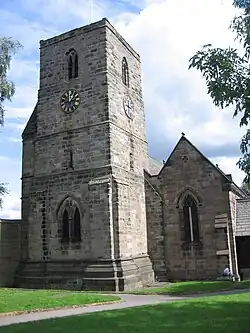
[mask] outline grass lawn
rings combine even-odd
[[[121,298],[112,295],[108,296],[99,294],[88,294],[80,292],[61,291],[47,290],[33,290],[11,289],[0,289],[0,313],[16,311],[30,311],[36,309],[58,308],[63,307],[78,306],[85,305],[93,303],[99,303],[104,302],[117,301]]]
[[[144,294],[158,294],[179,295],[183,295],[214,292],[219,291],[231,290],[240,289],[245,289],[250,288],[250,280],[238,282],[224,281],[199,281],[179,282],[167,284],[160,287],[148,288],[131,292],[133,294],[143,295]]]
[[[46,332],[55,333],[63,332],[78,333],[118,333],[153,333],[188,333],[186,332],[195,333],[219,333],[223,332],[232,333],[249,333],[250,321],[249,308],[250,310],[250,294],[244,294],[225,296],[214,296],[162,304],[158,305],[95,313],[79,316],[68,317],[48,320],[44,320],[37,322],[1,327],[1,333],[42,333]]]

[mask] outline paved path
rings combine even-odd
[[[110,304],[104,304],[100,305],[90,306],[75,308],[62,309],[58,310],[50,310],[41,312],[37,312],[26,314],[16,315],[0,316],[0,326],[5,326],[13,324],[23,323],[33,321],[37,321],[46,319],[64,317],[68,316],[84,314],[94,312],[106,311],[118,309],[122,309],[132,307],[136,307],[144,305],[152,305],[166,302],[170,302],[182,300],[192,298],[198,298],[204,296],[225,295],[243,293],[250,292],[250,289],[243,290],[228,291],[198,295],[182,296],[177,297],[162,295],[142,295],[120,294],[115,294],[122,298],[123,302]]]

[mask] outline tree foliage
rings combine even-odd
[[[240,126],[248,126],[250,119],[250,0],[236,0],[232,3],[236,8],[240,9],[239,14],[235,16],[229,27],[236,35],[235,40],[239,41],[243,47],[243,51],[242,55],[237,49],[230,47],[225,49],[221,48],[215,48],[210,44],[205,45],[190,58],[189,63],[189,68],[195,68],[200,71],[205,79],[208,93],[211,97],[214,104],[222,109],[233,105],[234,110],[233,117],[240,115]],[[250,129],[247,130],[241,141],[240,149],[243,154],[237,164],[241,170],[245,172],[246,176],[244,180],[244,184],[250,184]]]
[[[6,184],[0,183],[0,208],[2,208],[3,202],[3,196],[8,193],[8,191],[6,187]]]
[[[8,80],[7,73],[8,75],[8,70],[10,69],[10,65],[12,57],[17,51],[21,46],[21,45],[18,41],[14,41],[12,38],[0,37],[0,124],[3,125],[4,121],[4,103],[6,100],[10,102],[15,92],[15,86],[13,82]]]
[[[7,76],[11,61],[13,55],[16,54],[17,50],[20,49],[21,45],[18,41],[15,41],[10,38],[0,37],[0,125],[4,125],[4,103],[6,100],[10,102],[15,92],[15,86],[13,82],[9,81]],[[3,200],[3,196],[8,193],[5,183],[0,183],[0,208],[2,208]]]
[[[248,183],[244,183],[244,181],[241,186],[241,189],[246,193],[249,198],[250,196],[250,185]]]

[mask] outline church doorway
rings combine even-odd
[[[240,275],[241,279],[249,279],[250,277],[250,236],[237,236],[236,239],[237,258],[238,262],[238,268]]]

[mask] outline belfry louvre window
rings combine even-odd
[[[75,243],[79,243],[81,240],[81,231],[80,212],[77,206],[72,206],[74,207],[65,207],[62,218],[62,242],[65,243],[70,243],[68,242]]]
[[[78,77],[78,57],[77,52],[73,49],[71,49],[68,54],[68,78],[70,79]]]
[[[185,240],[189,242],[198,242],[199,240],[199,228],[198,213],[197,204],[194,198],[190,195],[188,195],[185,199],[183,203],[183,218],[184,222]]]
[[[128,88],[129,86],[129,70],[127,61],[125,57],[124,57],[122,61],[122,80],[123,84],[127,86]]]

